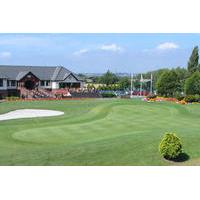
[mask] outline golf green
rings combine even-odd
[[[20,119],[4,121],[0,121],[0,165],[200,165],[200,125],[199,121],[200,113],[200,105],[184,105],[168,102],[162,102],[148,103],[140,100],[122,99],[92,99],[90,100],[43,101],[21,102],[8,102],[0,103],[0,114],[19,109],[46,109],[62,111],[66,114],[60,116],[26,119]],[[183,142],[184,151],[189,156],[188,160],[181,162],[166,161],[160,155],[158,151],[158,146],[162,137],[165,132],[176,132]]]

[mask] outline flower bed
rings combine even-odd
[[[179,100],[175,98],[170,98],[172,97],[168,98],[164,97],[148,98],[148,97],[143,98],[143,101],[150,102],[159,102],[166,101],[173,102],[184,105],[187,104],[200,104],[200,103],[199,99],[198,101],[194,100],[196,101],[191,101],[193,100],[192,97],[188,96],[187,95],[184,99],[180,100]]]
[[[150,102],[159,102],[164,101],[177,102],[177,99],[175,98],[169,98],[161,97],[149,98],[147,97],[143,99],[143,101]]]

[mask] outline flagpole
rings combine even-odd
[[[151,82],[150,89],[150,93],[151,95],[153,91],[152,86],[153,77],[151,72]]]

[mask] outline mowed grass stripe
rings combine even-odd
[[[158,151],[158,145],[163,134],[167,131],[175,131],[182,139],[184,143],[184,148],[190,155],[190,159],[196,159],[200,158],[200,150],[199,146],[200,140],[199,125],[200,105],[183,105],[167,102],[147,103],[140,100],[130,100],[111,99],[107,100],[60,101],[24,102],[0,103],[0,113],[4,113],[11,110],[26,108],[32,108],[58,110],[66,112],[63,116],[32,119],[24,119],[0,122],[0,165],[174,165],[174,163],[168,162],[162,159]],[[187,164],[188,161],[181,164]]]

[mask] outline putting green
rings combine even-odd
[[[5,113],[12,110],[19,109],[48,109],[62,111],[66,114],[61,116],[41,118],[21,119],[0,122],[0,165],[172,165],[176,164],[181,165],[195,165],[195,160],[199,160],[200,156],[200,126],[199,122],[200,110],[200,105],[183,105],[167,102],[147,103],[140,100],[126,100],[114,99],[96,100],[61,101],[22,102],[9,102],[0,104],[0,113]],[[163,134],[171,131],[176,132],[178,136],[182,139],[184,146],[184,151],[189,155],[190,159],[184,162],[178,163],[170,162],[162,159],[158,151],[158,145]]]

